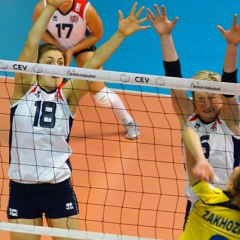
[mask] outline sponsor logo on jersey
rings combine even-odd
[[[200,123],[196,123],[194,127],[197,131],[199,131],[200,125]]]
[[[216,121],[215,121],[211,128],[211,131],[217,131],[217,125]]]
[[[58,17],[55,15],[53,15],[52,20],[54,21],[58,21]]]
[[[35,95],[38,99],[40,96],[41,90],[38,89],[35,94]]]
[[[77,23],[79,19],[78,20],[78,16],[70,16],[70,22],[73,23]]]
[[[69,210],[70,210],[74,209],[72,202],[68,203],[66,203],[66,209]]]
[[[18,217],[18,210],[16,209],[9,208],[9,215],[11,216]]]
[[[81,5],[82,4],[78,3],[76,5],[75,11],[78,12],[80,11]]]

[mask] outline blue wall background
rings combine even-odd
[[[164,0],[160,1],[152,0],[138,0],[138,7],[143,6],[150,8],[154,11],[153,4],[164,4],[167,9],[168,17],[171,21],[175,16],[179,17],[177,25],[173,32],[175,43],[181,61],[183,77],[189,78],[200,70],[207,69],[221,73],[225,51],[226,43],[220,32],[216,29],[216,25],[220,25],[227,29],[231,27],[234,13],[240,13],[240,2],[235,0],[210,0],[206,1],[200,0]],[[117,51],[108,61],[104,66],[104,70],[109,70],[159,75],[164,75],[162,64],[162,58],[159,45],[159,38],[153,28],[139,32],[134,35],[127,38]],[[32,24],[32,13],[37,0],[14,0],[10,1],[0,0],[1,15],[0,34],[0,59],[13,60],[17,60],[25,41],[28,31]],[[92,0],[91,3],[97,10],[102,19],[104,27],[104,35],[101,41],[96,45],[99,46],[104,42],[116,31],[118,23],[118,10],[121,9],[125,17],[128,15],[134,1],[124,0]],[[110,84],[111,87],[121,87],[120,85]],[[147,13],[145,10],[143,16]]]

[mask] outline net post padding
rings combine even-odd
[[[25,74],[34,74],[50,76],[56,76],[60,77],[103,82],[120,83],[126,84],[156,87],[163,88],[183,90],[197,91],[219,93],[223,94],[240,95],[240,84],[227,83],[212,81],[197,80],[182,78],[168,77],[155,75],[151,75],[136,73],[123,72],[100,70],[96,70],[83,68],[71,67],[57,66],[42,64],[31,63],[14,61],[2,60],[0,58],[0,71],[9,72],[19,72]]]

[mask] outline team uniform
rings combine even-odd
[[[215,172],[219,179],[219,183],[213,182],[214,186],[224,189],[226,184],[228,181],[231,173],[235,167],[240,165],[240,137],[235,135],[229,128],[223,119],[221,119],[218,115],[213,122],[207,123],[201,120],[199,116],[194,112],[188,119],[184,128],[189,127],[191,128],[199,135],[203,150],[206,158],[213,167]],[[177,77],[181,78],[182,76],[181,72],[180,61],[179,60],[172,62],[165,62],[164,60],[164,65],[166,76]],[[190,200],[187,201],[185,221],[193,205],[192,205]],[[185,189],[185,194],[189,199],[189,189],[188,176],[186,176]],[[227,78],[236,78],[237,71],[233,72],[235,73],[228,74]],[[185,157],[184,146],[183,147],[184,158]],[[226,77],[226,73],[221,76]]]
[[[190,189],[190,197],[194,207],[192,211],[188,217],[187,223],[184,231],[179,240],[198,240],[202,239],[207,240],[235,240],[240,238],[240,208],[235,205],[231,203],[230,195],[226,192],[214,187],[210,184],[204,181],[201,181],[196,184]]]
[[[89,1],[83,0],[73,0],[73,4],[71,8],[67,14],[63,14],[58,8],[54,13],[48,24],[47,29],[51,34],[59,43],[59,44],[67,49],[67,50],[75,46],[91,33],[91,32],[87,25],[86,18],[86,13],[90,5]],[[96,93],[92,94],[95,101],[102,107],[109,107],[113,109],[114,113],[120,120],[127,131],[126,137],[129,139],[134,139],[140,137],[140,132],[137,124],[127,111],[120,97],[106,86]],[[94,52],[96,49],[95,45],[86,48],[74,53],[74,57],[84,52]],[[46,0],[44,2],[46,7]]]
[[[86,12],[90,4],[90,3],[84,0],[75,0],[71,9],[68,13],[64,14],[58,9],[56,10],[48,24],[47,29],[51,34],[59,43],[62,46],[66,49],[70,49],[83,40],[90,32],[87,26],[86,20],[85,18]],[[82,50],[84,51],[88,50],[93,51],[95,50],[95,46]],[[44,4],[46,7],[46,0],[45,0]]]
[[[197,114],[193,113],[188,119],[186,123],[186,127],[190,127],[197,133],[200,139],[204,153],[205,157],[210,163],[219,179],[219,182],[213,182],[214,186],[219,188],[223,190],[225,187],[234,168],[239,165],[240,157],[240,137],[235,135],[229,128],[223,119],[218,116],[217,115],[215,121],[208,123],[203,122]],[[186,180],[185,191],[186,195],[188,196],[189,183]]]
[[[21,205],[27,212],[20,218],[35,218],[37,215],[32,215],[26,210],[26,206],[34,203],[40,205],[50,206],[50,203],[44,200],[44,195],[48,196],[48,194],[57,193],[50,198],[51,204],[58,201],[59,205],[63,201],[68,201],[61,204],[69,204],[75,207],[70,209],[75,210],[74,214],[77,214],[78,211],[76,198],[69,180],[71,173],[71,166],[68,159],[72,152],[68,142],[71,128],[74,117],[70,110],[67,102],[62,92],[63,83],[56,89],[51,92],[47,92],[37,85],[32,86],[26,94],[18,101],[11,106],[10,137],[9,136],[10,156],[10,164],[8,174],[10,180],[10,197],[8,209],[9,217],[21,217],[11,214],[13,209],[21,213]],[[19,201],[20,192],[24,196],[25,202]],[[27,193],[28,189],[32,189],[31,192],[36,194]],[[32,201],[37,196],[38,201]],[[64,197],[65,193],[69,197]]]
[[[226,182],[228,182],[230,174],[235,167],[240,165],[240,136],[237,136],[230,130],[225,121],[218,116],[216,118],[213,122],[208,123],[201,120],[200,116],[195,113],[193,113],[186,122],[184,130],[188,127],[192,128],[198,135],[200,139],[204,153],[206,158],[214,169],[215,173],[219,178],[220,183],[213,182],[214,186],[224,190]],[[178,59],[177,61],[173,62],[164,62],[164,66],[166,74],[166,76],[178,77],[182,78],[180,63]],[[185,189],[185,193],[188,197],[188,181],[186,181]],[[238,71],[236,71],[228,77],[235,78]],[[227,77],[224,74],[223,77]]]

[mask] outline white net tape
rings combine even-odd
[[[148,240],[152,240],[154,239],[129,236],[110,234],[101,233],[93,232],[81,231],[64,229],[35,226],[19,224],[8,223],[0,222],[0,229],[4,231],[15,232],[25,233],[30,234],[42,235],[49,236],[62,237],[75,239],[96,240]]]
[[[42,75],[55,76],[85,80],[95,81],[99,81],[115,83],[120,83],[164,88],[172,89],[185,90],[198,91],[219,93],[226,94],[236,95],[240,95],[240,84],[226,83],[211,81],[197,80],[182,78],[166,77],[162,76],[142,74],[138,73],[120,72],[115,71],[97,70],[81,68],[56,66],[43,64],[30,63],[4,60],[0,60],[0,71],[12,72],[16,72]]]
[[[133,85],[172,89],[209,92],[220,93],[235,95],[240,95],[240,88],[239,84],[215,82],[216,81],[209,81],[197,80],[182,78],[167,77],[154,75],[135,73],[88,69],[71,67],[63,67],[50,65],[3,60],[0,60],[0,72],[17,72],[25,74],[33,74],[55,76],[78,79],[82,80],[99,81],[114,83],[120,83]],[[0,222],[0,230],[25,233],[61,237],[65,237],[75,239],[108,239],[115,240],[113,239],[134,240],[146,240],[151,238],[144,238],[129,236],[82,231],[76,231],[72,230],[33,226]]]

